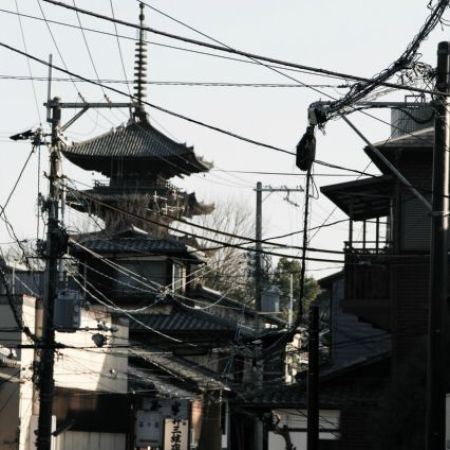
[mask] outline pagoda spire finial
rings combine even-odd
[[[144,107],[144,103],[146,96],[147,72],[147,48],[145,40],[145,32],[144,28],[145,24],[144,5],[141,1],[139,4],[140,10],[139,18],[140,24],[139,37],[137,43],[136,41],[134,75],[135,75],[134,82],[134,101],[136,104],[134,112],[134,117],[142,121],[147,121],[147,115]]]

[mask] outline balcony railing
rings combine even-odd
[[[388,254],[392,253],[392,241],[355,241],[349,242],[348,240],[345,244],[345,253],[350,254],[358,255],[356,254],[367,255],[379,255]]]

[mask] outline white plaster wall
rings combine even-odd
[[[96,308],[89,311],[82,309],[81,326],[90,330],[80,330],[74,333],[68,333],[56,332],[56,341],[75,348],[71,348],[58,350],[55,360],[55,382],[57,387],[74,388],[86,390],[119,393],[127,393],[128,348],[109,348],[116,346],[126,347],[128,343],[128,324],[127,320],[122,320],[117,324],[111,323],[111,318],[109,313]],[[97,348],[92,338],[96,332],[107,336],[107,342],[104,347]],[[107,328],[114,326],[118,328],[117,332],[92,330],[97,328],[98,321],[104,322]]]
[[[55,450],[125,450],[126,446],[126,438],[125,434],[113,433],[76,432],[72,431],[68,431],[63,433],[56,438]]]

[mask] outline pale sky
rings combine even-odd
[[[150,4],[232,47],[297,63],[369,77],[381,71],[401,54],[428,16],[427,0],[379,0],[375,2],[356,0],[296,0],[242,0],[212,1],[148,0]],[[306,127],[306,114],[309,103],[320,99],[320,94],[307,88],[168,86],[150,85],[148,91],[149,101],[180,113],[258,140],[293,150]],[[3,79],[4,75],[29,76],[26,58],[0,48],[0,112],[1,177],[0,203],[4,203],[30,150],[29,143],[12,143],[6,139],[10,135],[39,125],[31,81]],[[155,126],[180,141],[194,146],[196,153],[213,162],[216,169],[288,172],[296,172],[294,157],[238,141],[149,109],[150,119]],[[149,45],[149,81],[277,83],[293,83],[262,66],[246,64]],[[174,180],[178,186],[197,193],[198,199],[209,202],[235,201],[248,207],[249,215],[254,213],[255,194],[253,190],[257,181],[277,187],[304,185],[304,177],[264,176],[225,173],[214,171],[205,176],[197,175],[185,180]],[[364,145],[341,120],[327,124],[325,135],[317,133],[317,157],[322,160],[362,170],[369,162],[362,150]],[[37,156],[33,157],[6,211],[19,237],[34,239],[36,235]],[[96,78],[80,31],[53,24],[49,24],[69,70],[90,78]],[[283,200],[283,194],[272,194],[263,205],[264,238],[301,229],[302,211]],[[124,79],[115,37],[85,32],[100,79]],[[83,140],[105,132],[127,120],[127,110],[98,113],[92,111],[69,130],[67,136],[72,140]],[[44,21],[22,18],[27,52],[44,59],[52,52],[56,66],[62,64]],[[0,11],[0,41],[23,50],[24,46],[17,16]],[[344,224],[322,230],[309,244],[313,247],[342,250],[348,227]],[[146,23],[151,27],[202,40],[206,39],[146,8]],[[352,119],[373,142],[386,138],[391,134],[388,126],[356,113]],[[438,26],[421,48],[422,61],[435,65],[437,43],[448,38],[449,30]],[[334,207],[321,195],[312,201],[310,227],[320,224]],[[134,0],[113,0],[116,16],[127,21],[137,21],[138,2]],[[78,25],[76,13],[40,1],[47,18]],[[53,82],[53,93],[66,101],[75,101],[77,96],[73,83]],[[133,77],[134,41],[122,39],[121,44],[128,79]],[[76,5],[111,16],[110,0],[77,0]],[[101,176],[81,171],[67,162],[63,169],[68,176],[89,184]],[[303,83],[340,85],[343,81],[300,73],[288,72]],[[82,26],[114,33],[113,24],[81,15]],[[88,101],[103,101],[101,88],[78,83],[78,89]],[[20,13],[42,17],[37,0],[17,0]],[[41,119],[45,123],[46,82],[35,81]],[[331,272],[332,263],[309,263],[307,267],[316,278]],[[314,178],[318,186],[350,180],[354,177],[318,177]],[[185,47],[190,46],[149,34],[147,40]],[[33,76],[47,76],[47,68],[31,62]],[[3,0],[0,8],[16,12],[16,0]],[[135,37],[136,31],[119,25],[119,34]],[[341,89],[323,88],[330,95],[338,97],[347,92]],[[404,92],[385,95],[381,100],[401,100]],[[11,241],[2,223],[0,229],[0,242]],[[42,147],[42,169],[47,171],[47,149]],[[301,245],[301,235],[284,241],[289,244]],[[389,110],[373,112],[389,122]],[[303,205],[303,195],[295,194],[290,199]],[[343,173],[316,166],[316,172]],[[67,223],[76,223],[77,214],[68,214]],[[113,101],[125,101],[120,95],[108,94]],[[337,220],[345,216],[337,211],[330,220]],[[126,86],[114,84],[118,89],[127,90]],[[54,77],[66,77],[55,71]],[[71,116],[65,110],[64,120]]]

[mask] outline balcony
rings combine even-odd
[[[390,325],[389,309],[391,293],[390,269],[389,260],[383,256],[392,254],[392,243],[388,241],[381,242],[377,241],[354,241],[345,243],[344,295],[343,307],[344,311],[356,315],[362,320],[384,329],[389,329]]]

